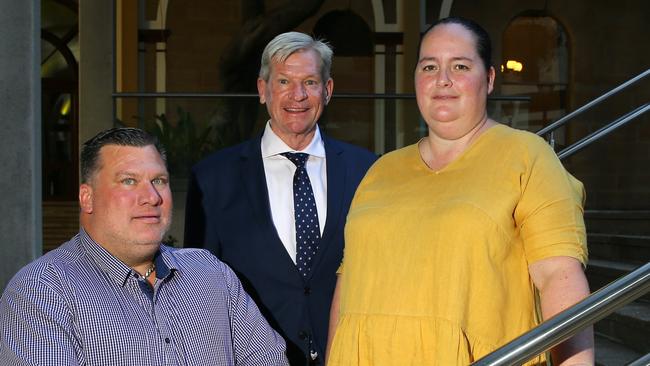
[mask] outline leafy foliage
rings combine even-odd
[[[167,161],[170,173],[177,177],[186,177],[189,173],[191,167],[207,154],[225,145],[219,137],[218,131],[213,125],[207,124],[203,127],[197,126],[190,113],[186,111],[182,108],[178,106],[177,111],[178,120],[172,122],[164,113],[156,116],[154,121],[145,121],[145,128],[146,130],[156,136],[166,149],[167,153]]]

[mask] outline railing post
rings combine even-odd
[[[551,131],[549,135],[549,143],[553,150],[555,150],[555,139],[554,135],[555,131]]]

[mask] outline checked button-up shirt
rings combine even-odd
[[[207,251],[198,249],[178,249],[162,246],[155,260],[157,280],[153,288],[139,275],[92,240],[83,230],[73,239],[22,269],[7,286],[0,300],[0,365],[287,365],[284,341],[267,323],[230,268]]]

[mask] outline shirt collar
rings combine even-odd
[[[266,125],[261,141],[261,147],[262,157],[266,158],[278,155],[285,152],[297,152],[280,139],[271,128],[270,119]],[[311,141],[307,147],[300,151],[319,158],[325,158],[325,149],[318,125],[316,125],[315,133]]]
[[[156,278],[163,279],[170,275],[170,274],[179,270],[179,266],[174,253],[175,249],[161,244],[158,255],[157,254],[154,261],[156,268]]]
[[[136,272],[133,269],[125,264],[92,239],[85,230],[81,227],[79,236],[81,246],[99,269],[120,286],[124,286],[129,277]],[[156,278],[161,279],[167,277],[173,270],[177,270],[178,266],[176,261],[172,254],[173,249],[162,245],[159,251],[155,256],[154,261],[156,268]]]

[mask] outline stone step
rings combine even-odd
[[[594,233],[588,233],[588,242],[589,258],[602,259],[613,261],[619,261],[634,264],[642,264],[650,261],[650,236],[644,235],[630,235],[616,234]]]
[[[650,210],[585,210],[586,229],[591,233],[630,234],[650,236]]]
[[[624,365],[641,357],[641,353],[635,351],[611,339],[607,336],[596,332],[594,342],[595,340],[595,357],[597,366],[619,366]]]
[[[650,304],[642,301],[635,301],[617,310],[594,325],[595,333],[605,336],[609,339],[641,354],[645,354],[650,352]]]
[[[640,266],[640,264],[633,264],[615,261],[600,259],[590,259],[585,272],[590,286],[590,290],[594,292],[623,276],[626,275]],[[640,299],[650,303],[650,293],[649,293],[642,296]]]

